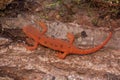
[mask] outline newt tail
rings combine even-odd
[[[105,42],[103,42],[99,45],[93,48],[87,49],[79,49],[77,48],[73,49],[73,52],[79,54],[88,54],[93,53],[99,50],[105,46],[103,45],[106,45],[109,40],[110,40],[112,36],[112,32],[110,32],[108,37],[106,38],[107,39],[103,41]]]
[[[62,59],[64,59],[67,55],[72,54],[82,54],[80,55],[85,54],[90,54],[98,51],[106,45],[111,38],[112,36],[112,32],[110,32],[108,37],[99,45],[95,47],[87,49],[80,49],[72,45],[73,46],[68,46],[70,47],[65,49],[67,50],[63,53],[58,53],[57,56]]]
[[[33,46],[26,46],[27,49],[32,50],[36,49],[38,46],[38,44],[40,44],[44,46],[52,49],[55,50],[60,51],[55,55],[58,57],[62,59],[64,59],[67,55],[72,54],[88,54],[93,53],[99,50],[105,46],[112,36],[112,32],[110,32],[109,36],[104,40],[106,41],[104,41],[99,45],[93,48],[87,49],[80,49],[73,45],[74,39],[74,35],[72,33],[68,33],[67,36],[69,40],[69,42],[62,40],[54,38],[49,37],[46,35],[45,34],[47,30],[47,28],[44,22],[39,22],[39,24],[43,29],[41,32],[39,31],[40,30],[34,27],[29,25],[30,26],[27,26],[23,27],[23,31],[28,37],[33,39],[34,41],[34,42]],[[62,52],[64,53],[61,53]]]

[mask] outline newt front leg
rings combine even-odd
[[[35,28],[31,27],[27,27],[23,28],[23,31],[26,32],[26,33],[29,37],[30,39],[32,37],[34,39],[34,43],[33,46],[27,46],[25,47],[29,50],[33,50],[37,48],[38,46],[39,41],[37,40],[40,38],[36,37],[39,35],[45,35],[44,34],[46,33],[47,29],[46,25],[42,22],[36,22],[39,23],[40,27],[42,27],[43,31],[42,29],[42,33],[41,31],[40,34],[39,33],[39,31]],[[30,29],[31,28],[30,32],[31,30],[35,30],[37,31],[32,34],[38,33],[37,34],[37,35],[37,36],[34,36],[30,34],[28,34],[30,33],[26,31]],[[27,40],[28,44],[29,43],[31,42]]]
[[[39,23],[38,21],[40,28],[41,26],[43,30],[42,30],[41,34],[43,35],[47,32],[47,28],[45,24],[46,23],[44,23],[40,21]]]
[[[31,50],[35,50],[38,46],[38,41],[34,41],[33,46],[26,46],[26,49]],[[29,43],[29,42],[28,41],[28,43]]]

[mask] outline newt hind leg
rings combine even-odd
[[[62,53],[58,52],[60,53],[56,53],[56,56],[60,58],[60,59],[64,59],[67,55],[69,53],[66,52]]]
[[[68,37],[70,45],[71,44],[73,44],[74,40],[74,35],[71,33],[67,33],[67,37]]]
[[[72,45],[74,41],[74,35],[72,33],[68,33],[67,36],[69,40],[70,45]],[[64,59],[69,53],[68,52],[60,53],[60,52],[55,55],[61,59]]]

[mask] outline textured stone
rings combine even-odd
[[[8,76],[9,77],[13,76],[14,77],[24,77],[21,79],[28,80],[77,80],[112,80],[116,79],[119,80],[120,78],[120,51],[120,40],[119,35],[120,37],[120,32],[116,31],[113,36],[112,38],[106,46],[102,49],[95,53],[88,55],[70,55],[65,58],[67,59],[62,60],[56,57],[55,54],[58,51],[51,50],[51,49],[40,46],[35,50],[34,51],[30,51],[26,50],[24,46],[24,42],[18,43],[12,43],[6,47],[1,47],[0,50],[0,67],[3,67],[8,66],[7,70],[2,70],[4,69],[0,68],[0,75],[3,74]],[[79,33],[80,34],[83,30],[85,31],[87,35],[88,36],[83,39],[81,36],[77,35],[79,36],[75,39],[74,45],[78,46],[76,47],[89,48],[99,44],[103,41],[105,40],[108,35],[108,32],[105,32],[103,29],[99,28],[92,29],[88,26],[85,26],[79,25],[75,23],[64,23],[57,21],[46,21],[42,20],[47,24],[48,30],[46,34],[47,35],[51,37],[62,39],[67,41],[68,40],[66,36],[67,32],[71,32],[75,35]],[[31,24],[34,26],[39,28],[37,24],[33,22],[37,20],[40,20],[38,16],[32,15],[26,14],[28,15],[23,14],[25,15],[20,15],[16,18],[10,19],[12,18],[6,19],[2,19],[4,28],[11,28],[9,29],[16,28],[22,28],[24,25]],[[5,44],[3,37],[2,39],[0,39],[1,44]],[[8,67],[14,67],[19,70],[12,69]]]

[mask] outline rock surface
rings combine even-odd
[[[21,43],[13,42],[7,46],[0,46],[0,79],[13,80],[119,80],[120,78],[120,36],[120,32],[116,31],[113,36],[111,40],[109,42],[104,48],[97,52],[89,55],[70,55],[65,58],[67,59],[60,59],[55,56],[56,51],[46,48],[42,46],[39,46],[37,50],[31,51],[26,50],[24,46],[24,41],[20,42]],[[66,36],[67,32],[71,32],[75,35],[76,39],[74,45],[84,48],[89,48],[99,44],[108,36],[108,32],[104,31],[106,29],[101,28],[93,29],[92,28],[88,26],[82,27],[82,25],[79,25],[75,23],[64,23],[57,21],[47,21],[43,20],[41,21],[45,21],[48,27],[48,31],[47,31],[46,35],[56,38],[67,40]],[[37,16],[33,15],[18,15],[18,17],[13,19],[3,19],[2,18],[3,22],[2,26],[5,28],[19,28],[21,29],[24,25],[31,24],[34,26],[39,28],[37,24],[33,22],[40,19]],[[11,40],[0,38],[1,45],[2,44],[3,44],[11,42]],[[83,38],[80,36],[82,31],[86,32],[87,37]],[[107,27],[106,30],[108,30]]]

